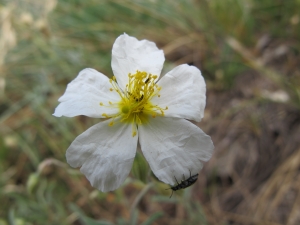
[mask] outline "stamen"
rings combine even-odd
[[[102,116],[108,118],[110,117],[105,113],[103,113]]]
[[[121,98],[120,102],[116,103],[108,101],[109,105],[104,105],[101,101],[99,104],[106,107],[118,107],[120,111],[116,114],[112,115],[108,115],[105,113],[102,114],[103,117],[108,118],[113,118],[113,121],[108,124],[113,127],[114,121],[117,117],[122,117],[118,121],[132,124],[132,135],[133,137],[137,134],[136,125],[146,124],[149,120],[149,117],[155,118],[158,116],[164,116],[164,111],[168,109],[168,107],[162,108],[157,105],[152,105],[151,100],[154,96],[161,97],[159,93],[162,88],[155,83],[158,76],[147,73],[146,72],[136,71],[135,75],[130,73],[128,75],[128,82],[126,85],[124,90],[121,90],[116,81],[116,77],[114,75],[109,81],[112,86],[109,90],[117,92]]]

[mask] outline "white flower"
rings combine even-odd
[[[68,86],[63,96],[59,98],[59,104],[53,115],[59,117],[63,116],[70,117],[81,115],[97,118],[108,118],[93,126],[76,138],[68,149],[66,155],[68,163],[73,167],[79,167],[93,186],[104,192],[117,189],[124,181],[131,169],[136,152],[138,140],[142,151],[152,170],[158,179],[170,185],[176,184],[175,178],[179,181],[199,172],[204,162],[210,159],[214,147],[210,137],[205,134],[202,130],[188,120],[199,121],[203,118],[206,98],[205,94],[206,90],[205,83],[200,71],[195,66],[183,65],[178,66],[158,80],[165,58],[162,50],[158,49],[154,43],[146,40],[139,41],[133,37],[123,34],[116,39],[112,51],[112,68],[115,76],[111,79],[93,69],[84,69],[79,74]]]

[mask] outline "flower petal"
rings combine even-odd
[[[93,126],[76,138],[66,152],[67,162],[73,167],[78,167],[82,166],[80,170],[87,178],[90,182],[92,186],[104,192],[115,190],[122,184],[130,172],[135,155],[136,152],[138,135],[132,138],[132,127],[127,124],[117,122],[112,126],[107,126],[112,120],[106,120]]]
[[[163,51],[158,49],[154,43],[147,40],[138,41],[136,38],[123,34],[118,37],[115,42],[113,46],[112,53],[112,62],[111,64],[113,72],[121,89],[125,90],[125,87],[128,82],[128,73],[134,74],[137,70],[153,74],[154,75],[160,75],[163,65],[165,59]]]
[[[184,119],[178,118],[174,118],[156,117],[155,119],[151,119],[148,124],[139,126],[139,139],[142,151],[152,170],[158,179],[173,186],[176,180],[179,181],[189,178],[190,174],[193,175],[197,174],[203,166],[203,161],[207,161],[211,158],[214,147],[211,138],[202,131],[202,130],[192,123]]]
[[[114,114],[118,112],[118,107],[112,107],[100,106],[100,102],[103,102],[104,105],[109,105],[108,101],[115,102],[120,102],[120,96],[114,91],[110,91],[111,85],[108,78],[104,75],[93,69],[88,68],[83,70],[79,74],[73,81],[69,83],[65,92],[58,100],[60,103],[55,110],[53,115],[59,117],[63,116],[70,117],[79,115],[83,115],[96,118],[103,118],[102,114],[105,113],[108,115]]]
[[[155,96],[151,101],[156,104],[163,108],[167,107],[169,108],[165,111],[165,117],[176,117],[199,121],[203,118],[204,114],[204,110],[206,102],[206,87],[204,79],[201,74],[200,70],[198,68],[185,64],[176,67],[160,79],[157,84],[162,88],[160,92],[160,97]]]

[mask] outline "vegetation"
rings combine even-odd
[[[0,185],[0,225],[71,224],[95,225],[124,224],[206,224],[211,225],[242,224],[287,225],[300,224],[300,172],[300,69],[300,0],[182,0],[172,1],[144,0],[59,0],[0,0]],[[164,50],[167,59],[163,74],[178,64],[187,63],[200,67],[207,84],[207,106],[204,119],[198,124],[215,142],[215,154],[200,173],[196,184],[185,190],[175,192],[171,199],[167,185],[159,182],[152,176],[144,159],[138,154],[131,174],[122,187],[114,192],[102,193],[93,188],[79,170],[70,168],[65,159],[65,151],[76,136],[99,121],[87,117],[66,118],[54,118],[52,114],[67,85],[83,68],[92,67],[112,77],[112,71],[110,66],[112,45],[117,36],[125,32],[140,39],[147,39],[153,41]]]

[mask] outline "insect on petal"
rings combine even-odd
[[[210,137],[203,132],[199,127],[184,119],[176,118],[157,117],[151,120],[148,124],[139,126],[139,138],[142,151],[156,177],[163,182],[172,185],[176,185],[176,181],[174,177],[179,181],[183,180],[183,176],[187,178],[192,174],[196,174],[202,169],[203,162],[208,161],[211,157],[214,147]]]

